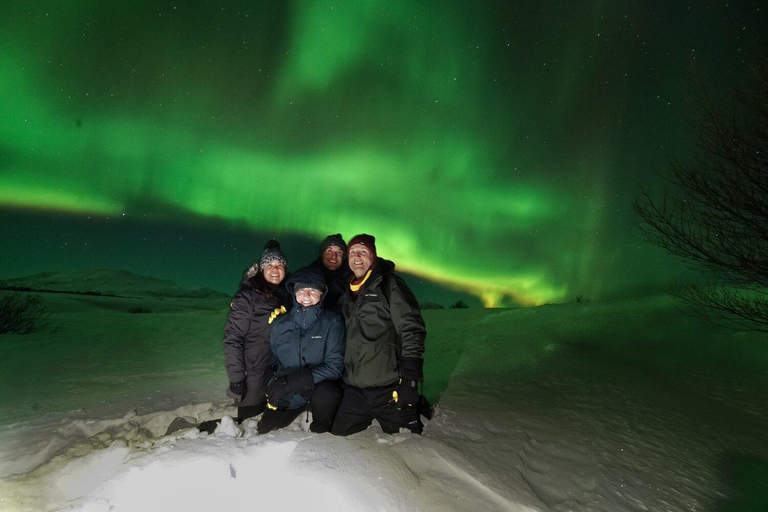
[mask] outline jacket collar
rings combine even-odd
[[[353,279],[350,283],[349,288],[353,293],[358,293],[371,276],[374,269],[370,268],[366,273],[362,280],[356,283],[354,282],[357,280]]]
[[[306,308],[297,302],[294,296],[293,303],[293,307],[291,310],[291,318],[297,323],[301,324],[305,327],[314,323],[318,318],[322,310],[322,301],[315,305]]]
[[[352,289],[352,284],[355,280],[354,273],[350,277],[348,289],[355,295],[363,288],[367,289],[379,283],[385,275],[390,274],[394,272],[395,264],[391,261],[378,257],[369,269],[362,282],[358,283],[359,287],[356,293]]]

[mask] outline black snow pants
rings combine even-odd
[[[267,408],[257,426],[258,434],[265,434],[273,430],[285,427],[295,420],[300,414],[308,410],[312,413],[312,422],[310,426],[310,431],[317,433],[330,432],[341,398],[341,387],[339,381],[329,381],[325,380],[315,385],[307,405],[294,409],[279,409],[275,410]]]
[[[397,433],[401,427],[406,428],[414,433],[421,434],[423,428],[417,407],[406,407],[399,411],[391,393],[398,387],[396,383],[388,386],[361,388],[345,385],[343,389],[343,397],[332,430],[332,434],[343,436],[350,435],[364,430],[376,419],[385,433],[392,434]]]

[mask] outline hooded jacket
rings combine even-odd
[[[394,273],[395,263],[378,257],[372,265],[373,271],[356,295],[348,288],[342,300],[342,310],[346,327],[346,347],[343,379],[346,384],[360,388],[386,386],[398,382],[400,361],[405,358],[423,359],[426,329],[416,298],[402,279]]]
[[[244,272],[239,289],[233,298],[224,329],[225,336],[222,341],[224,346],[226,372],[230,382],[235,383],[246,380],[247,392],[242,401],[235,404],[241,407],[257,405],[265,401],[265,376],[271,364],[271,351],[269,343],[270,317],[283,306],[290,306],[289,297],[282,287],[278,285],[271,298],[255,287],[250,277],[255,271],[252,266]]]
[[[286,288],[293,297],[293,306],[290,312],[277,318],[273,323],[270,334],[270,345],[277,367],[274,378],[289,374],[303,367],[310,368],[314,384],[327,380],[335,380],[340,378],[343,370],[344,362],[345,333],[343,321],[339,315],[323,308],[323,302],[327,290],[321,271],[315,268],[308,267],[297,272],[286,284]],[[294,286],[298,283],[315,284],[323,288],[324,292],[318,304],[306,308],[296,302]],[[302,407],[308,402],[311,391],[301,394],[292,394],[285,397],[278,405],[290,409]]]

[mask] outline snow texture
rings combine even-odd
[[[428,329],[426,393],[438,405],[422,436],[405,433],[385,435],[376,423],[364,432],[345,438],[308,432],[305,413],[287,428],[259,437],[255,418],[236,425],[236,411],[226,400],[220,332],[227,304],[186,299],[154,299],[143,302],[154,314],[133,316],[125,311],[135,303],[128,299],[45,295],[57,331],[25,336],[0,336],[0,370],[3,395],[0,410],[0,511],[76,510],[87,511],[217,510],[452,511],[629,511],[762,510],[768,478],[765,341],[754,334],[723,332],[680,314],[666,297],[601,304],[582,303],[513,310],[425,310]],[[214,434],[208,435],[188,426],[213,418],[224,418]]]

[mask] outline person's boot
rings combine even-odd
[[[211,420],[207,420],[196,426],[200,432],[205,432],[210,435],[214,433],[221,421],[221,419],[215,419]]]

